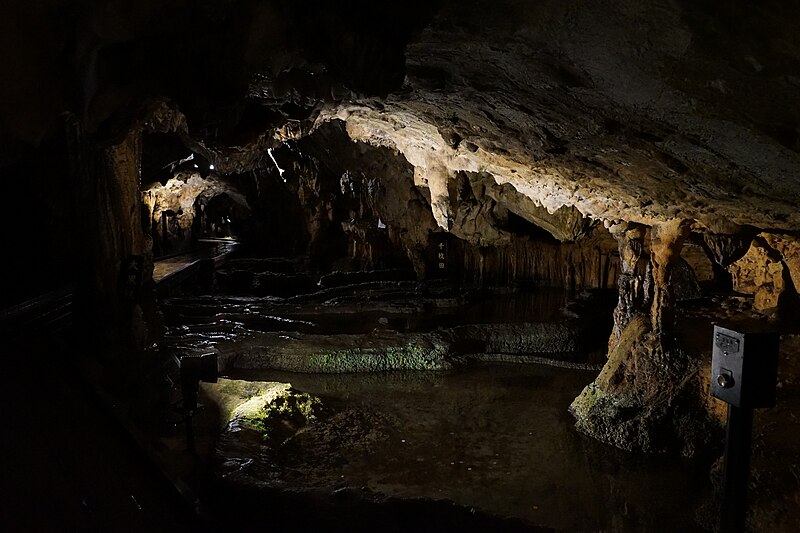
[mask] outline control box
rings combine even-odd
[[[739,408],[762,408],[774,406],[776,389],[779,340],[777,333],[739,331],[716,325],[714,329],[710,395]]]
[[[218,376],[218,358],[216,353],[208,353],[200,355],[184,355],[178,358],[180,370],[181,378],[193,381],[202,381],[210,383],[216,383]]]

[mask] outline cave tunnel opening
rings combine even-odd
[[[507,217],[507,221],[503,228],[512,233],[528,235],[542,241],[554,244],[558,242],[556,238],[544,229],[521,216],[513,212],[509,211]]]
[[[205,203],[200,200],[196,200],[195,207],[195,219],[200,219],[199,228],[199,238],[206,236],[213,238],[228,238],[235,239],[245,231],[244,227],[250,217],[249,209],[227,194],[223,193],[212,197]]]

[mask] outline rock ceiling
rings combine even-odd
[[[376,104],[368,100],[335,106],[321,115],[321,121],[334,115],[346,121],[352,138],[397,147],[428,181],[434,196],[448,192],[440,180],[455,171],[487,172],[551,209],[572,204],[585,214],[599,219],[635,221],[650,224],[674,218],[692,219],[715,231],[728,232],[732,223],[797,229],[800,176],[797,136],[797,116],[800,109],[800,78],[793,77],[786,63],[796,66],[800,43],[796,33],[768,35],[768,43],[746,41],[751,35],[716,33],[714,14],[701,14],[694,20],[675,3],[620,2],[585,5],[575,2],[507,2],[501,5],[446,6],[407,49],[408,81],[401,91]],[[789,146],[769,133],[793,130]],[[767,18],[749,22],[780,23]],[[747,30],[747,22],[737,21],[740,29]]]
[[[264,159],[248,153],[309,132],[328,120],[342,119],[352,139],[397,149],[416,167],[415,183],[430,187],[434,216],[441,227],[448,225],[447,181],[459,171],[487,173],[551,211],[567,205],[607,224],[628,220],[650,225],[676,219],[692,221],[716,233],[732,233],[742,224],[767,229],[800,230],[800,45],[800,4],[780,1],[752,2],[633,1],[521,0],[374,4],[354,0],[347,2],[301,2],[288,7],[272,2],[229,2],[212,9],[207,1],[190,17],[196,31],[188,36],[184,2],[157,11],[96,1],[88,11],[93,30],[78,34],[72,56],[86,113],[99,131],[119,118],[138,98],[167,97],[186,116],[177,121],[192,145],[223,165],[232,144],[248,165]],[[4,97],[2,140],[31,131],[36,114],[23,128]],[[220,129],[246,135],[242,142],[219,138]],[[117,72],[132,65],[141,68],[141,80]],[[39,48],[21,46],[31,57]],[[197,54],[185,62],[181,54]]]

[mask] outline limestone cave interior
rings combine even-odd
[[[421,0],[370,2],[366,0],[45,0],[0,6],[0,170],[7,243],[0,295],[0,327],[4,339],[1,530],[105,532],[366,531],[800,532],[800,1],[612,0]],[[712,365],[717,326],[744,332],[744,369],[769,376],[741,393],[776,398],[752,411],[745,503],[735,506],[745,525],[726,526],[726,402],[710,395],[710,386],[733,387]],[[757,334],[779,343],[773,351],[753,348]],[[778,378],[768,372],[775,352]]]

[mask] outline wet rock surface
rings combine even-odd
[[[172,350],[215,350],[223,357],[228,378],[203,390],[222,407],[225,426],[214,451],[214,505],[238,502],[236,517],[222,507],[215,511],[246,528],[266,510],[276,523],[305,524],[314,527],[345,519],[366,530],[374,516],[419,531],[440,520],[472,530],[604,529],[656,532],[667,521],[691,532],[694,518],[640,492],[642,476],[682,486],[693,475],[688,465],[651,463],[625,464],[626,458],[609,459],[609,449],[586,440],[574,431],[567,406],[593,374],[532,365],[474,366],[486,362],[540,363],[536,355],[567,362],[587,360],[580,331],[573,326],[592,314],[610,315],[610,307],[588,293],[568,301],[562,290],[494,294],[448,285],[374,281],[357,285],[339,285],[309,294],[286,298],[215,295],[173,298],[165,306]],[[441,343],[441,365],[436,372],[300,373],[280,371],[276,360],[293,361],[291,368],[305,371],[386,370],[391,355],[431,362],[431,338]],[[280,427],[279,438],[269,437],[263,413],[283,394],[294,397],[270,423]],[[701,502],[706,481],[693,483],[698,492],[683,492],[682,506],[697,507]],[[319,508],[319,517],[287,515],[280,506]],[[395,516],[419,508],[422,525]],[[293,412],[298,403],[313,407],[313,418]],[[629,514],[620,523],[608,506],[609,501]],[[612,323],[605,321],[604,333],[593,337],[602,348]],[[407,347],[427,346],[419,359]],[[324,348],[328,368],[315,356]],[[480,323],[481,316],[490,316],[499,323]]]

